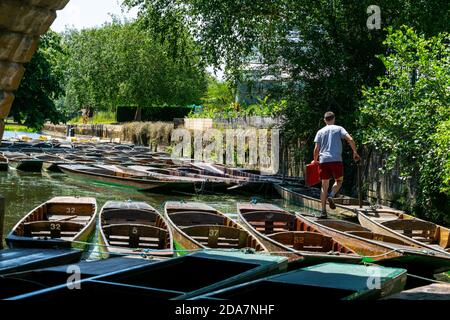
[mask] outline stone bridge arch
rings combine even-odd
[[[3,136],[4,128],[4,121],[9,114],[14,98],[14,92],[19,86],[25,71],[24,64],[30,61],[33,55],[37,51],[40,36],[47,32],[53,22],[56,18],[56,11],[64,8],[70,0],[0,0],[0,140]]]

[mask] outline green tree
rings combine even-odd
[[[64,80],[60,62],[64,59],[65,53],[61,45],[61,36],[54,32],[50,31],[41,37],[40,46],[30,62],[26,66],[26,71],[20,86],[15,95],[16,97],[12,106],[11,115],[16,122],[23,124],[33,129],[40,130],[46,121],[57,123],[64,119],[60,111],[56,108],[55,101],[63,95],[63,90]]]
[[[411,177],[418,180],[417,193],[417,212],[429,218],[450,221],[450,202],[449,173],[450,128],[449,124],[450,114],[450,36],[444,33],[437,36],[428,38],[415,32],[412,28],[403,27],[399,30],[388,29],[389,34],[385,42],[390,54],[378,56],[387,70],[386,75],[379,78],[379,84],[363,91],[364,102],[361,108],[361,126],[365,143],[386,154],[386,169],[392,169],[396,161],[400,163],[403,177]]]
[[[206,81],[204,69],[199,65],[196,49],[192,40],[185,56],[175,58],[171,57],[166,46],[154,40],[149,31],[139,27],[138,23],[122,23],[115,21],[100,28],[69,32],[66,36],[66,43],[69,55],[66,65],[66,103],[71,110],[78,110],[84,107],[89,107],[99,110],[113,111],[119,105],[146,107],[169,105],[183,106],[189,104],[198,102],[206,89]]]
[[[265,67],[260,76],[269,75],[277,77],[283,85],[272,90],[271,97],[275,100],[287,99],[287,108],[283,108],[285,124],[283,131],[286,142],[302,140],[310,149],[315,132],[324,124],[321,120],[325,111],[332,110],[337,114],[338,121],[351,132],[355,131],[358,105],[362,97],[360,87],[376,85],[378,76],[384,75],[385,67],[375,56],[384,53],[386,49],[383,44],[386,34],[385,30],[368,30],[366,22],[368,18],[367,9],[374,2],[369,0],[354,1],[330,0],[186,0],[124,0],[125,5],[139,7],[141,19],[145,20],[149,29],[166,35],[186,25],[201,46],[205,63],[217,66],[225,64],[228,77],[236,83],[242,79],[243,71],[251,56],[258,52]],[[406,23],[429,36],[449,29],[450,13],[450,2],[441,0],[381,0],[375,3],[381,7],[382,27],[392,26],[396,29]],[[353,184],[351,170],[346,170],[345,186],[348,193]],[[311,149],[298,152],[300,158],[311,159]],[[348,154],[344,159],[347,163],[351,158]],[[288,78],[282,77],[283,72],[289,74]]]

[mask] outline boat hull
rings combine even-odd
[[[375,240],[366,239],[353,234],[349,234],[320,224],[320,223],[302,216],[301,218],[306,220],[324,233],[339,241],[339,242],[355,251],[358,254],[362,256],[365,262],[373,262],[387,267],[404,268],[414,275],[429,276],[450,270],[450,259],[444,255],[428,254],[420,250],[413,248],[409,248],[404,245],[400,246],[393,243],[386,242],[382,242],[382,235],[377,235]],[[324,221],[330,222],[329,219]]]
[[[96,226],[97,210],[96,200],[92,198],[84,198],[84,200],[74,197],[56,197],[35,208],[16,224],[8,235],[5,240],[9,248],[13,249],[26,248],[61,249],[67,249],[72,248],[84,251],[88,247]],[[87,218],[84,223],[76,223],[77,231],[73,232],[73,236],[65,239],[61,239],[64,228],[65,217],[71,219],[79,216]],[[53,206],[58,213],[67,213],[70,215],[62,216],[64,220],[49,220],[47,214],[48,206]],[[25,235],[25,224],[43,224],[45,227],[34,234],[30,230],[30,235]],[[49,238],[56,229],[60,230],[59,236],[53,238]],[[45,232],[44,236],[39,232]]]
[[[445,251],[444,248],[437,246],[439,245],[434,246],[428,245],[419,241],[406,236],[379,223],[371,219],[367,214],[362,211],[358,211],[358,219],[361,225],[366,228],[373,232],[392,237],[401,241],[403,241],[412,247],[422,249],[431,252],[435,252],[446,256],[450,258],[450,252]],[[405,216],[405,220],[417,220],[413,217],[402,213],[401,215]],[[398,212],[391,211],[392,214],[398,215]],[[447,229],[439,226],[439,228]],[[422,221],[420,219],[416,219],[419,221]],[[448,234],[447,236],[447,243],[448,241]]]
[[[82,250],[52,249],[48,250],[34,249],[21,249],[17,250],[13,249],[0,250],[0,274],[6,274],[31,270],[54,266],[76,263],[80,261],[82,256]]]
[[[39,160],[22,160],[18,161],[10,160],[9,165],[17,170],[25,172],[41,172],[43,167],[43,162]]]
[[[260,240],[242,226],[235,222],[225,215],[211,207],[201,203],[168,202],[165,206],[165,215],[172,231],[175,247],[178,255],[183,255],[193,251],[211,248],[210,243],[214,243],[214,250],[218,245],[220,249],[224,243],[233,243],[235,240],[239,242],[239,248],[243,250],[242,246],[256,251],[269,252]],[[210,220],[212,216],[217,223],[220,219],[220,224],[204,222],[196,222],[189,225],[191,227],[202,229],[204,243],[200,243],[200,240],[195,239],[189,235],[185,228],[178,225],[172,218],[171,213],[179,214],[182,213],[193,213],[206,214],[206,218]],[[234,229],[233,233],[239,232],[238,238],[233,238],[237,235],[230,236],[226,236],[230,229]],[[244,242],[241,244],[241,237],[244,232],[245,234]],[[236,249],[236,247],[228,247],[231,249]],[[208,242],[208,246],[204,244]]]
[[[71,177],[76,178],[79,180],[119,187],[129,188],[142,191],[162,192],[167,191],[187,191],[191,192],[195,190],[195,184],[186,182],[170,182],[148,181],[136,179],[130,179],[98,174],[90,174],[68,169],[63,166],[60,166],[61,170],[66,174]]]
[[[149,257],[156,258],[170,258],[174,256],[173,245],[173,238],[171,230],[164,218],[158,211],[146,203],[140,202],[121,202],[109,201],[103,207],[100,213],[99,226],[99,241],[102,258],[119,255],[120,256],[129,255],[135,257],[141,252],[141,257],[145,258]],[[138,234],[146,229],[149,230],[158,230],[151,235],[147,236],[139,248],[141,238],[139,237],[135,242],[138,248],[131,248],[125,245],[128,240],[128,246],[132,241],[132,232]],[[158,249],[153,249],[150,251],[145,252],[146,246],[149,250],[149,237],[153,238],[152,244],[155,245],[155,239],[158,239]],[[110,225],[120,226],[120,232],[116,232],[106,231]],[[111,242],[114,237],[120,237],[121,245],[112,245]]]
[[[318,199],[295,192],[284,186],[278,184],[274,186],[275,188],[282,198],[294,204],[308,208],[317,211],[322,211],[322,206],[320,200]],[[330,209],[327,203],[327,211],[335,215],[339,215],[351,218],[356,218],[356,213],[352,210],[342,205],[336,204],[336,210]]]

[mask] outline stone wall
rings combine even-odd
[[[150,146],[156,151],[160,151],[169,145],[173,129],[174,129],[174,124],[170,122],[134,122],[119,125],[105,124],[98,124],[74,125],[74,131],[75,137],[86,138],[97,137],[103,140],[117,141],[124,143],[132,143],[138,145]],[[67,131],[67,125],[56,125],[48,123],[44,125],[43,133],[56,137],[66,137]]]
[[[13,92],[18,88],[25,71],[24,64],[30,61],[39,44],[39,37],[47,31],[57,16],[56,11],[64,8],[70,0],[0,0],[0,140],[3,135],[4,127],[4,120],[9,114],[14,98]]]
[[[384,167],[385,156],[373,150],[368,151],[364,150],[363,156],[365,160],[364,167],[362,174],[365,191],[368,198],[374,202],[385,205],[401,208],[406,207],[410,207],[414,204],[416,196],[416,190],[417,182],[415,177],[401,178],[401,167],[397,164],[394,169],[386,172],[380,172],[380,168]]]

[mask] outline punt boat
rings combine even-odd
[[[172,201],[165,204],[165,214],[173,233],[176,249],[181,250],[199,250],[208,248],[219,249],[241,249],[248,248],[257,252],[268,252],[267,248],[261,243],[259,239],[250,233],[239,224],[217,210],[207,204],[195,202],[174,202]]]
[[[112,255],[116,254],[122,256],[128,255],[135,256],[140,255],[144,257],[150,256],[155,257],[172,257],[174,253],[173,250],[173,240],[172,233],[167,224],[164,218],[158,211],[148,204],[144,202],[122,201],[108,201],[102,208],[100,214],[100,243],[104,252]]]
[[[428,250],[411,246],[408,242],[386,235],[373,232],[365,228],[358,224],[347,221],[334,219],[321,219],[311,218],[304,215],[297,214],[297,218],[301,220],[306,225],[310,225],[318,229],[323,233],[331,237],[347,246],[363,257],[365,262],[371,263],[375,263],[386,266],[404,268],[411,274],[430,277],[434,274],[444,272],[450,270],[450,258],[445,254],[441,254]]]
[[[269,251],[295,259],[296,255],[305,258],[300,262],[305,265],[310,265],[327,262],[358,263],[363,259],[358,254],[345,244],[323,232],[318,228],[306,223],[298,217],[274,205],[262,203],[255,204],[249,203],[238,203],[237,208],[239,221],[249,230],[262,241]]]
[[[5,240],[7,244],[10,248],[77,248],[84,249],[88,246],[84,243],[89,240],[95,228],[97,210],[97,206],[95,198],[83,197],[55,197],[34,209],[16,224]]]

